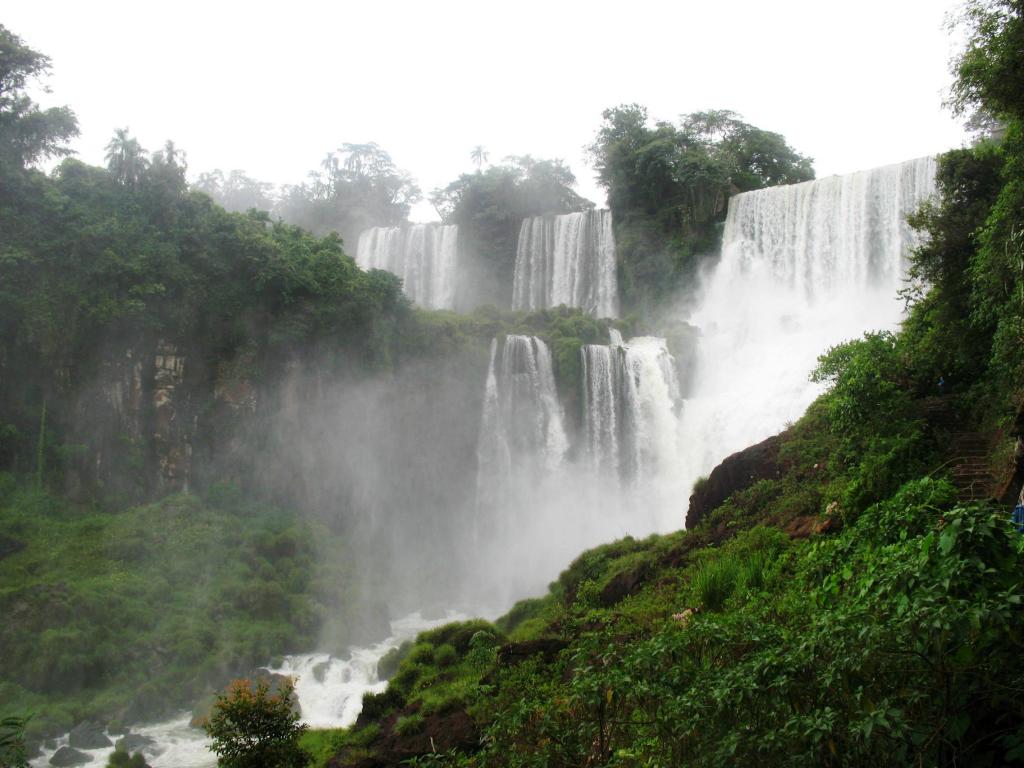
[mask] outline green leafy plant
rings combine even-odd
[[[249,680],[237,680],[231,684],[227,692],[218,696],[211,715],[203,726],[212,741],[211,748],[218,756],[218,765],[224,768],[302,768],[310,762],[311,757],[298,743],[307,727],[300,723],[291,680],[283,684],[276,693],[272,693],[266,681],[258,681],[254,686]]]

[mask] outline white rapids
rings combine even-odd
[[[363,694],[383,691],[387,684],[377,677],[377,663],[388,651],[421,632],[450,622],[466,619],[464,614],[448,611],[445,616],[427,620],[418,612],[391,622],[391,636],[375,645],[363,648],[353,648],[346,659],[323,653],[302,654],[286,656],[279,667],[265,667],[270,672],[294,677],[303,723],[314,729],[349,727],[354,723],[361,709]],[[142,750],[149,764],[155,768],[214,768],[217,758],[209,749],[209,741],[202,730],[190,726],[191,713],[183,713],[164,722],[130,727],[131,732],[153,739],[154,744]],[[35,768],[46,768],[57,749],[69,743],[66,735],[30,763]],[[90,757],[89,765],[103,766],[113,751],[110,747],[93,750],[80,750]],[[111,741],[116,742],[119,736],[108,735]]]

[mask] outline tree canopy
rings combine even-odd
[[[629,104],[607,109],[594,140],[587,148],[599,182],[606,190],[615,221],[621,273],[620,287],[626,305],[633,308],[655,304],[671,295],[693,272],[696,256],[713,254],[730,194],[813,179],[812,161],[793,150],[781,135],[752,126],[727,109],[683,114],[678,124],[661,121],[652,124],[645,106]]]

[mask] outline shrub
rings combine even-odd
[[[457,663],[459,658],[457,651],[451,644],[444,644],[436,648],[434,655],[434,663],[439,667],[443,668],[451,666]]]
[[[0,765],[4,768],[27,768],[28,765],[24,740],[24,733],[27,720],[19,717],[10,717],[0,720]]]
[[[366,719],[371,720],[381,719],[389,713],[405,704],[405,695],[393,682],[385,691],[378,693],[367,693],[363,695],[361,716]]]
[[[110,756],[107,764],[107,768],[151,768],[140,751],[130,755],[124,751],[115,751]]]
[[[399,646],[391,649],[380,658],[377,667],[377,674],[379,679],[384,680],[390,679],[397,671],[401,662],[408,656],[413,647],[412,641],[405,641]]]
[[[297,743],[307,727],[300,723],[291,680],[282,685],[276,694],[272,694],[267,683],[261,680],[254,686],[247,680],[236,680],[226,693],[218,696],[210,717],[203,726],[212,741],[211,750],[218,755],[218,765],[222,768],[302,768],[310,763],[310,755]]]
[[[733,593],[739,579],[739,568],[736,560],[729,557],[720,557],[707,560],[699,565],[693,577],[693,586],[695,594],[703,608],[709,610],[716,611],[721,609],[726,601]]]

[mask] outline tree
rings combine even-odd
[[[812,161],[791,149],[781,135],[748,124],[730,110],[712,110],[681,115],[678,125],[665,121],[651,124],[646,109],[638,104],[625,104],[604,111],[603,121],[587,150],[614,215],[623,298],[627,306],[643,306],[675,295],[679,285],[690,282],[700,257],[717,251],[720,226],[726,214],[728,197],[737,192],[813,179]]]
[[[477,172],[480,173],[482,169],[482,165],[487,162],[489,158],[489,154],[482,145],[476,145],[473,149],[470,154],[471,161],[477,166]]]
[[[115,135],[106,146],[106,157],[108,168],[118,181],[127,187],[134,188],[139,184],[145,171],[149,164],[144,150],[136,139],[128,135],[128,128],[115,130]]]
[[[224,768],[301,768],[310,762],[310,755],[297,743],[307,728],[299,720],[292,681],[288,680],[274,694],[265,680],[260,680],[254,686],[249,680],[235,680],[226,693],[218,696],[211,716],[203,726],[212,741],[211,749],[218,755],[218,765]]]
[[[1020,0],[968,0],[961,15],[954,23],[965,28],[968,36],[966,49],[953,63],[955,79],[949,102],[956,114],[964,115],[980,105],[995,118],[1024,117],[1024,67],[1021,53],[1024,49],[1024,2]]]
[[[26,46],[21,39],[0,24],[0,171],[23,168],[42,158],[72,154],[65,144],[69,139],[78,135],[77,121],[73,112],[67,107],[57,107],[43,110],[25,94],[24,90],[29,83],[46,75],[50,69],[50,59]]]

